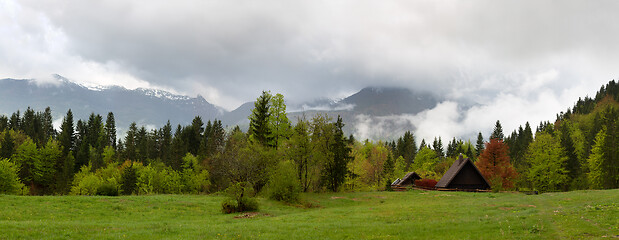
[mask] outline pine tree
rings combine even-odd
[[[490,137],[490,139],[495,139],[504,140],[504,136],[502,127],[499,120],[498,119],[493,130],[493,132]]]
[[[4,158],[9,159],[13,155],[15,148],[15,144],[14,140],[11,135],[12,130],[6,130],[3,135],[3,139],[2,143],[0,147],[0,158]]]
[[[350,154],[352,149],[347,145],[342,129],[344,125],[341,117],[338,114],[338,119],[334,126],[334,141],[330,147],[333,157],[327,161],[325,168],[325,176],[327,185],[330,190],[336,192],[343,183],[346,177],[347,171],[347,165],[351,158]]]
[[[113,112],[109,112],[106,119],[105,127],[105,133],[107,140],[107,146],[111,146],[114,149],[116,149],[116,131],[115,118]]]
[[[560,132],[560,144],[567,158],[566,165],[566,169],[568,173],[568,180],[576,182],[582,180],[577,178],[579,178],[581,174],[581,166],[580,162],[576,153],[576,149],[575,149],[570,128],[570,122],[566,121],[562,122],[559,130]]]
[[[443,145],[441,138],[442,137],[438,137],[438,139],[435,137],[433,144],[433,148],[439,158],[441,158],[445,156]]]
[[[272,96],[269,91],[263,91],[261,96],[259,96],[254,104],[254,108],[250,117],[249,116],[250,124],[248,132],[251,140],[256,141],[264,146],[274,147],[273,140],[272,131],[269,125],[269,120],[271,116],[270,109],[271,100]]]
[[[128,160],[137,160],[137,147],[136,136],[138,131],[136,122],[132,122],[129,127],[129,129],[126,133],[124,144],[125,150],[125,158]]]
[[[58,137],[58,140],[63,150],[63,155],[66,156],[69,152],[73,150],[74,146],[75,136],[73,122],[73,115],[71,110],[69,109],[66,115],[63,120],[61,127],[60,126],[61,131]]]
[[[9,121],[9,129],[16,131],[20,130],[21,128],[21,123],[20,112],[18,109],[18,111],[12,114]]]
[[[428,147],[425,141],[425,139],[422,139],[421,144],[420,142],[419,150],[417,151],[422,151],[420,150],[426,147]]]
[[[53,127],[53,122],[52,115],[50,107],[46,107],[46,108],[43,114],[41,122],[42,122],[42,131],[41,133],[42,137],[41,141],[46,141],[50,138],[55,138],[56,136],[56,132]]]
[[[4,115],[0,115],[0,132],[2,132],[9,129],[9,119],[5,116]]]
[[[165,164],[169,166],[171,161],[171,156],[172,148],[171,150],[172,138],[172,132],[170,121],[168,120],[166,124],[160,130],[160,131],[159,135],[161,139],[159,152],[159,156],[163,162]]]

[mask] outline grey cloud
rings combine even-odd
[[[431,91],[461,105],[479,106],[484,111],[499,111],[491,106],[506,96],[514,96],[513,104],[530,104],[548,93],[554,98],[548,100],[566,108],[579,96],[591,94],[600,86],[616,76],[617,56],[619,52],[619,16],[614,12],[619,6],[618,1],[497,1],[485,0],[463,1],[250,1],[209,1],[193,0],[171,1],[132,1],[110,0],[93,1],[63,0],[37,1],[33,0],[13,1],[9,0],[0,17],[0,31],[34,41],[1,40],[0,69],[6,73],[26,75],[47,71],[96,83],[159,87],[193,95],[201,94],[209,101],[229,109],[256,98],[264,88],[281,93],[294,102],[337,96],[369,86],[397,86]],[[491,112],[483,112],[487,115],[500,116]]]

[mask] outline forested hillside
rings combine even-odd
[[[67,111],[59,131],[53,128],[50,108],[41,112],[28,108],[23,113],[16,112],[10,116],[0,116],[0,193],[44,195],[49,194],[102,195],[176,193],[204,193],[220,191],[239,184],[248,185],[254,194],[287,184],[297,191],[314,192],[348,190],[371,190],[382,189],[393,180],[402,177],[407,171],[415,171],[427,179],[438,180],[460,154],[470,157],[495,189],[533,189],[543,191],[563,191],[577,189],[618,188],[619,85],[612,80],[592,98],[579,99],[573,108],[559,114],[554,122],[541,122],[534,135],[529,123],[508,135],[504,135],[499,120],[487,142],[480,132],[477,141],[451,139],[445,148],[442,138],[438,137],[431,143],[416,140],[413,132],[407,132],[395,142],[373,142],[344,136],[342,118],[332,119],[322,114],[309,119],[300,119],[293,126],[287,116],[283,95],[264,92],[254,103],[248,132],[242,132],[238,127],[226,133],[220,120],[204,122],[200,117],[195,117],[190,125],[173,127],[169,122],[161,128],[149,130],[134,123],[129,126],[125,137],[117,139],[115,116],[111,111],[104,116],[94,113],[87,119],[74,121],[71,110]]]

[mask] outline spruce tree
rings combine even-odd
[[[493,130],[493,132],[490,137],[490,139],[493,139],[504,140],[504,136],[502,127],[499,120],[498,119]]]
[[[66,156],[69,152],[73,150],[75,137],[73,122],[73,115],[71,110],[69,108],[66,115],[63,120],[61,127],[60,126],[61,131],[58,137],[58,140],[63,149],[63,155]]]
[[[4,132],[3,140],[0,149],[0,158],[3,158],[10,159],[14,152],[15,146],[14,140],[11,135],[12,130],[8,130]]]
[[[484,140],[484,139],[481,132],[479,132],[478,135],[476,145],[476,151],[478,155],[482,153],[485,147]]]
[[[352,150],[348,145],[343,133],[342,129],[344,125],[341,117],[338,114],[338,119],[334,126],[334,138],[333,142],[330,147],[332,155],[332,158],[327,161],[324,172],[326,180],[327,186],[330,190],[336,192],[344,182],[347,172],[347,165],[351,158],[350,154]]]
[[[249,116],[250,124],[248,132],[251,140],[256,141],[264,146],[274,147],[273,140],[272,131],[269,125],[269,120],[271,116],[270,107],[272,95],[267,91],[263,91],[261,96],[259,96],[254,104],[254,108],[250,117]]]
[[[105,128],[105,133],[107,140],[107,146],[111,146],[114,149],[116,149],[116,131],[115,118],[113,112],[109,112],[106,119]]]

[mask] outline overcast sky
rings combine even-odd
[[[509,131],[529,120],[535,127],[540,120],[553,120],[556,113],[572,106],[579,97],[594,94],[599,87],[618,76],[619,56],[619,1],[411,1],[263,0],[229,1],[182,0],[176,1],[142,0],[105,0],[93,1],[71,0],[0,0],[0,78],[35,78],[44,81],[56,73],[77,82],[96,85],[121,85],[129,88],[154,87],[194,96],[200,94],[210,102],[230,110],[247,101],[254,100],[264,88],[283,94],[288,101],[298,102],[323,97],[344,97],[367,86],[397,86],[431,91],[448,99],[435,109],[416,116],[407,116],[418,127],[425,126],[437,135],[450,136],[468,135],[470,131],[487,131],[498,118]],[[464,112],[457,110],[466,103],[477,106]]]

